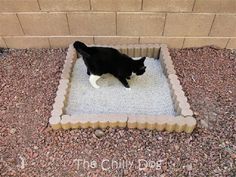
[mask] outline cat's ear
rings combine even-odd
[[[147,57],[142,57],[142,59],[141,57],[139,61],[144,62],[146,58]]]

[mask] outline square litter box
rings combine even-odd
[[[131,90],[127,90],[115,77],[109,74],[103,75],[96,83],[101,87],[97,90],[90,85],[85,64],[82,59],[71,44],[68,49],[63,69],[51,115],[49,122],[53,129],[66,129],[89,128],[105,128],[109,127],[116,128],[122,128],[126,127],[130,128],[145,129],[173,132],[184,132],[191,133],[196,125],[196,121],[193,117],[193,113],[178,79],[173,63],[166,45],[151,44],[149,45],[126,45],[108,46],[115,48],[122,53],[126,54],[135,59],[145,56],[147,57],[145,61],[146,71],[143,75],[139,76],[134,75],[128,80]]]

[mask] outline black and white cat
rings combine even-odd
[[[75,41],[73,45],[77,52],[82,55],[84,62],[87,67],[87,74],[90,75],[89,81],[94,88],[99,88],[99,87],[96,82],[101,76],[103,74],[109,73],[116,77],[126,88],[130,88],[129,83],[128,85],[127,79],[130,79],[130,77],[134,72],[136,75],[140,75],[144,74],[146,67],[144,64],[146,57],[142,57],[142,58],[138,60],[134,60],[128,56],[119,52],[119,51],[113,48],[103,47],[89,47],[87,46],[83,43],[79,41]]]

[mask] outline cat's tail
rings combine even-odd
[[[84,57],[89,57],[90,56],[89,47],[88,47],[83,43],[79,41],[75,41],[73,45],[74,47],[77,51],[78,52]]]

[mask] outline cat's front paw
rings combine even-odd
[[[131,88],[126,88],[128,87],[124,88],[128,91],[131,91]]]
[[[97,84],[96,82],[100,77],[101,76],[94,75],[90,75],[89,81],[92,86],[97,89],[100,88]]]
[[[94,88],[99,89],[101,87],[97,85],[93,85]]]

